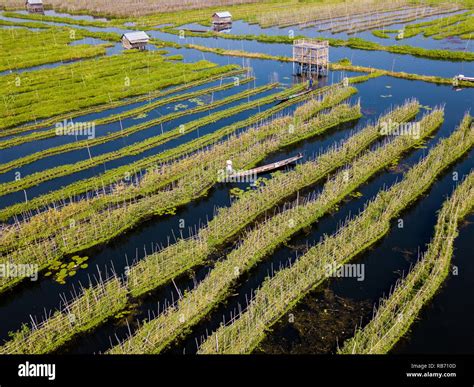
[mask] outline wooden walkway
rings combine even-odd
[[[300,152],[298,155],[290,158],[269,164],[259,167],[255,168],[245,171],[230,175],[229,174],[229,178],[244,177],[242,176],[254,175],[278,169],[293,163],[301,159],[303,156]]]

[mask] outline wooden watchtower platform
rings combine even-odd
[[[300,75],[307,75],[326,76],[328,72],[329,56],[329,42],[315,39],[298,39],[293,42],[293,73]]]

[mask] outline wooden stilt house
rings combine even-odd
[[[144,31],[134,31],[136,32],[131,32],[123,34],[121,39],[123,47],[127,49],[134,49],[145,50],[150,38]]]

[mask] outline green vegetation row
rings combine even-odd
[[[285,56],[278,56],[257,52],[250,52],[242,50],[230,49],[226,49],[213,47],[209,47],[201,45],[195,44],[186,44],[184,47],[191,49],[196,49],[203,52],[212,52],[212,53],[224,56],[231,56],[258,59],[276,60],[284,62],[288,62],[292,61],[292,58]]]
[[[89,313],[85,313],[85,317],[73,318],[80,323],[67,325],[59,323],[57,320],[65,320],[70,317],[70,307],[65,307],[64,311],[55,313],[53,322],[46,321],[40,326],[33,330],[24,327],[17,333],[12,336],[15,343],[7,344],[8,347],[3,347],[7,353],[41,353],[53,351],[76,335],[97,325],[110,316],[110,315],[104,312],[100,314],[96,315]],[[262,154],[258,155],[258,149],[262,146],[276,144],[273,138],[267,144],[261,143],[255,147],[249,148],[245,155],[242,155],[244,160],[251,160],[257,157],[265,157]],[[117,296],[111,292],[108,301],[102,300],[96,301],[99,305],[93,307],[94,310],[104,310],[100,305],[106,305]],[[74,305],[87,305],[87,303],[80,297],[73,302]],[[304,137],[311,135],[306,132],[308,127],[300,133]],[[41,345],[42,340],[48,340],[48,346]],[[288,129],[286,124],[282,129],[286,132]],[[118,303],[118,307],[125,307],[123,303]],[[114,308],[113,314],[117,313],[117,309]],[[30,339],[34,340],[30,343],[26,344]],[[101,289],[106,285],[100,284]],[[77,311],[80,312],[80,308],[76,308]],[[338,113],[342,112],[339,109]],[[60,339],[54,339],[60,337]]]
[[[55,313],[36,329],[24,324],[20,330],[11,334],[11,340],[0,347],[0,354],[6,354],[21,353],[25,354],[42,353],[49,353],[54,351],[60,346],[69,341],[71,329],[77,334],[86,332],[100,322],[112,317],[118,312],[124,308],[127,302],[127,290],[115,276],[103,283],[82,290],[81,296],[74,301],[64,306],[62,310]]]
[[[209,162],[207,158],[213,161],[226,155],[230,156],[233,150],[238,148],[237,144],[233,145],[231,149],[225,148],[225,152],[220,155],[218,151],[226,141],[208,150],[199,151],[188,156],[162,165],[150,168],[137,184],[131,184],[127,185],[119,184],[109,193],[91,198],[87,198],[85,208],[83,201],[75,201],[60,209],[56,207],[38,214],[27,221],[15,223],[13,227],[4,229],[1,238],[3,251],[11,249],[13,245],[26,244],[52,234],[68,225],[69,220],[73,215],[76,220],[84,220],[85,216],[82,215],[84,209],[98,211],[105,207],[154,193],[171,183],[189,174],[191,169],[200,169]],[[353,88],[340,88],[336,86],[328,88],[323,102],[316,100],[307,103],[297,109],[297,111],[308,110],[308,105],[312,106],[312,114],[316,113],[315,109],[323,109],[340,102],[354,94],[357,90]],[[242,127],[249,122],[244,120],[224,128],[226,132],[230,128]],[[269,134],[262,130],[260,137],[262,139]],[[206,156],[212,151],[215,156]]]
[[[428,82],[438,84],[443,84],[454,85],[453,80],[454,79],[435,76],[431,76],[416,74],[401,72],[397,72],[381,69],[369,67],[352,65],[350,60],[340,60],[342,61],[330,63],[329,68],[333,70],[342,70],[369,73],[365,76],[355,77],[351,77],[351,83],[363,82],[371,78],[386,75],[398,78]],[[230,50],[218,48],[211,48],[194,44],[187,44],[186,47],[206,52],[212,52],[219,55],[225,55],[263,59],[270,60],[276,60],[286,62],[291,62],[293,58],[284,56],[276,56],[262,53],[248,52],[240,50]],[[458,81],[456,86],[463,87],[473,87],[474,83],[466,81]]]
[[[111,44],[91,45],[83,44],[74,46],[68,45],[71,41],[69,33],[66,31],[47,30],[41,31],[31,31],[24,29],[6,29],[0,28],[0,39],[2,42],[2,49],[9,54],[0,56],[0,72],[9,70],[13,71],[17,69],[32,67],[45,64],[63,61],[71,61],[79,59],[95,57],[106,54],[106,48]]]
[[[330,46],[337,47],[348,47],[354,49],[374,51],[384,51],[399,54],[440,60],[459,61],[474,61],[474,53],[466,51],[455,51],[439,49],[426,49],[419,47],[415,47],[407,45],[398,45],[388,46],[362,39],[354,37],[346,40],[342,39],[324,37],[316,38],[328,41]],[[290,37],[286,35],[268,35],[262,34],[256,35],[234,34],[222,34],[213,31],[203,32],[195,32],[185,30],[185,35],[193,37],[218,37],[223,39],[242,40],[249,40],[267,43],[292,44],[295,39],[303,39],[308,37],[301,35],[294,37]],[[161,30],[168,33],[179,34],[179,30],[171,27],[163,27]]]
[[[82,109],[104,104],[130,97],[142,95],[172,86],[207,78],[223,72],[217,65],[206,61],[191,63],[182,63],[163,56],[159,51],[129,52],[125,53],[48,69],[43,69],[20,74],[13,74],[2,76],[0,82],[0,95],[7,105],[0,112],[0,129],[6,128],[41,119],[73,112],[80,113]],[[239,66],[227,66],[224,70],[237,69]]]
[[[209,254],[217,252],[222,245],[268,210],[305,187],[311,186],[356,156],[380,136],[379,132],[380,122],[375,125],[370,125],[353,136],[340,147],[332,149],[320,156],[314,161],[297,166],[294,171],[286,174],[278,174],[268,181],[263,189],[246,193],[228,209],[221,209],[209,224],[207,228],[202,230],[197,237],[189,240],[182,240],[166,249],[144,259],[131,268],[128,275],[131,292],[135,296],[139,296],[162,285],[168,280],[194,266],[202,263]],[[402,122],[413,117],[418,112],[419,106],[417,102],[413,101],[385,116],[381,120],[389,118],[397,119]]]
[[[206,193],[219,179],[219,169],[223,169],[223,159],[219,164],[210,165],[195,171],[191,171],[187,177],[178,181],[172,188],[147,197],[129,202],[124,202],[100,212],[90,212],[88,217],[83,220],[61,230],[54,238],[42,241],[34,245],[28,245],[7,255],[5,259],[18,263],[42,263],[60,258],[65,255],[74,254],[96,245],[107,242],[147,219],[153,216],[165,214],[167,209],[173,209],[188,203]],[[360,106],[340,105],[327,114],[317,116],[318,125],[310,126],[305,124],[301,130],[295,129],[295,133],[288,133],[288,126],[281,128],[279,133],[261,142],[253,143],[254,130],[245,135],[249,144],[237,157],[245,157],[245,161],[237,165],[246,166],[255,164],[272,152],[313,135],[318,134],[335,125],[355,119],[360,118]],[[272,127],[273,132],[279,128]]]
[[[39,211],[44,207],[54,203],[58,203],[67,199],[86,192],[103,190],[103,187],[118,182],[147,168],[155,167],[159,168],[158,164],[179,158],[199,150],[240,129],[257,123],[281,111],[285,108],[301,101],[309,97],[311,95],[304,95],[276,105],[253,116],[219,129],[213,132],[157,154],[142,159],[130,164],[107,171],[99,175],[90,178],[77,181],[66,186],[60,189],[37,197],[22,203],[18,203],[0,210],[0,219],[8,219],[13,216],[19,214],[24,214],[30,217],[32,216],[26,213],[36,209]],[[297,85],[293,87],[276,94],[275,97],[282,97],[287,96],[302,90],[305,86]]]
[[[427,28],[426,24],[422,30],[424,37],[432,37],[435,39],[444,39],[456,36],[462,39],[471,39],[474,31],[474,13],[470,11],[460,15],[456,15],[442,19],[437,20]],[[414,25],[412,26],[408,25],[403,34],[407,33],[412,36],[417,33],[419,25]]]
[[[9,21],[0,19],[0,26],[14,27],[18,26],[28,28],[48,29],[51,27],[48,25],[43,24],[45,23],[35,22],[29,22],[21,23],[14,21]]]
[[[324,29],[334,34],[344,32],[348,34],[353,34],[359,32],[367,31],[393,24],[405,24],[416,20],[420,18],[420,8],[415,9],[411,9],[409,13],[404,13],[401,8],[402,13],[383,15],[377,15],[375,19],[371,19],[362,21],[358,20],[354,21],[350,20],[343,22],[339,22],[329,28]],[[426,18],[431,16],[440,15],[459,10],[453,7],[446,7],[428,8],[422,7],[423,17]]]
[[[12,107],[14,113],[18,115],[27,112],[28,102],[35,101],[40,102],[39,96],[58,100],[63,99],[67,102],[71,97],[71,91],[78,92],[78,103],[85,103],[82,99],[95,96],[90,93],[89,87],[99,80],[111,87],[110,94],[105,93],[105,97],[101,96],[105,101],[110,102],[119,98],[112,98],[120,92],[133,91],[139,87],[144,87],[145,78],[151,82],[165,81],[165,75],[174,78],[184,77],[182,71],[187,70],[190,74],[190,80],[201,79],[192,77],[194,72],[198,73],[202,70],[209,70],[218,66],[206,61],[185,64],[180,62],[183,56],[175,57],[163,57],[163,52],[157,51],[137,52],[128,51],[118,55],[114,55],[86,61],[82,61],[65,66],[61,66],[32,71],[19,74],[11,74],[1,78],[5,88],[1,91],[8,96],[14,96],[14,103]],[[63,78],[53,81],[44,77],[60,75]],[[56,114],[63,114],[71,111],[53,111],[46,119]],[[6,117],[13,112],[6,111],[1,114]],[[148,84],[146,92],[155,91]],[[146,93],[137,93],[129,96],[141,95]],[[158,68],[162,70],[163,74],[157,73]],[[105,90],[104,86],[97,91]],[[106,68],[98,69],[102,65]]]
[[[178,94],[167,98],[158,99],[137,107],[104,117],[92,121],[96,127],[132,117],[140,117],[144,115],[148,112],[161,106],[175,102],[192,99],[206,94],[210,94],[229,89],[233,87],[251,82],[255,78],[251,77],[246,77],[242,79],[238,79],[238,84],[235,82],[229,82],[220,86],[216,86],[191,92]],[[27,135],[14,137],[0,143],[0,149],[4,149],[9,147],[16,146],[29,142],[45,139],[57,136],[55,128],[48,130],[37,131]],[[2,173],[9,170],[29,163],[38,159],[38,152],[19,159],[15,159],[15,163],[5,163],[0,166],[0,172]],[[57,123],[62,121],[55,121]]]
[[[125,137],[139,130],[149,129],[148,128],[174,119],[182,116],[202,112],[206,107],[210,109],[250,96],[251,94],[268,90],[265,88],[260,88],[246,91],[215,102],[212,101],[207,105],[202,101],[197,100],[197,107],[189,109],[185,111],[177,111],[180,106],[174,112],[146,122],[128,128],[120,131],[89,140],[82,140],[47,149],[16,159],[4,164],[0,164],[0,172],[3,173],[41,159],[43,158],[81,148],[94,146],[118,137]],[[196,97],[229,89],[238,85],[232,82],[220,86],[216,86],[188,93],[179,94],[171,97],[160,99],[138,107],[92,121],[96,132],[98,126],[120,121],[120,126],[122,119],[136,116],[140,117],[150,111],[164,105],[179,101],[186,100],[195,99]],[[57,136],[62,134],[57,133],[55,128],[51,128],[53,129],[34,132],[28,135],[13,138],[0,143],[0,149]],[[247,84],[253,80],[253,78],[245,78],[239,81],[239,85]]]
[[[438,84],[450,85],[460,87],[474,87],[474,83],[466,81],[461,81],[454,83],[453,79],[440,77],[436,76],[432,76],[416,74],[401,72],[396,72],[387,70],[368,67],[362,66],[353,65],[348,61],[344,60],[339,62],[330,64],[330,68],[334,70],[356,71],[365,72],[370,74],[385,75],[397,78],[427,82]]]
[[[287,173],[278,173],[257,191],[248,191],[237,200],[228,208],[221,209],[208,226],[208,230],[204,232],[203,237],[208,238],[207,243],[217,248],[223,240],[231,238],[240,229],[245,227],[266,211],[297,191],[314,183],[351,160],[364,150],[372,142],[381,136],[380,131],[381,123],[391,120],[398,122],[404,122],[414,117],[420,108],[418,102],[412,101],[384,116],[374,126],[370,125],[355,134],[338,148],[330,149],[315,160],[297,166],[295,170]],[[177,254],[170,253],[166,255],[175,259],[179,257],[179,253],[186,253],[186,259],[192,259],[197,250],[196,245],[192,240],[177,242],[183,244],[177,253],[173,246],[163,251],[172,251]],[[161,283],[156,283],[151,287],[150,277],[141,279],[136,275],[128,273],[128,281],[148,282],[146,291],[152,290]],[[28,337],[24,336],[21,340],[17,340],[17,345],[9,347],[26,348],[30,345]],[[295,112],[296,117],[300,114],[304,117],[308,115],[308,106],[304,105],[303,109]],[[144,294],[145,288],[138,292],[136,287],[131,286],[131,295],[139,296]],[[70,332],[71,338],[83,330],[79,327],[71,327]],[[148,265],[157,265],[153,260],[148,259]],[[288,122],[277,123],[287,126]],[[23,339],[26,345],[20,345]],[[51,336],[45,332],[44,337]],[[46,329],[51,330],[49,323]]]
[[[188,89],[228,77],[239,77],[247,70],[238,68],[237,70],[233,65],[217,67],[215,75],[211,75],[207,78],[168,88],[164,90],[156,90],[140,96],[110,102],[105,104],[82,109],[80,112],[75,112],[58,115],[37,122],[24,125],[14,128],[4,129],[0,131],[0,137],[14,135],[39,129],[46,128],[64,120],[70,120],[77,117],[99,112],[132,104],[165,97],[171,94],[182,92]],[[31,135],[27,135],[0,142],[0,149],[18,145],[26,141],[30,141],[43,138],[40,131]],[[122,111],[121,113],[101,118],[95,121],[100,123],[113,122],[107,120],[118,120],[127,116],[132,110]],[[244,83],[252,77],[245,77],[244,79],[240,78],[238,82]],[[140,110],[135,110],[138,115]],[[192,92],[186,94],[191,95]]]
[[[427,156],[411,168],[404,176],[403,180],[387,190],[383,190],[368,204],[363,212],[331,236],[325,236],[322,241],[312,248],[289,267],[281,270],[275,276],[266,279],[256,293],[247,310],[229,324],[221,327],[200,346],[199,353],[250,353],[265,336],[265,331],[309,292],[334,273],[341,266],[382,238],[390,229],[390,222],[404,209],[430,188],[441,172],[471,149],[474,144],[474,127],[467,127],[461,126],[447,138],[442,140],[431,150]]]
[[[425,253],[412,269],[406,277],[399,281],[389,297],[381,301],[373,318],[364,328],[357,329],[354,337],[346,341],[338,353],[343,354],[383,354],[389,352],[402,336],[406,334],[422,309],[432,298],[449,275],[454,241],[458,234],[458,223],[474,209],[474,172],[471,172],[464,181],[456,189],[452,195],[444,204],[439,214],[434,236]]]
[[[82,38],[92,38],[99,39],[116,43],[120,42],[121,35],[114,32],[98,31],[93,31],[82,28],[73,28],[73,26],[59,26],[38,22],[22,22],[17,20],[13,21],[7,20],[0,20],[0,25],[11,27],[20,27],[24,28],[30,32],[35,32],[30,30],[32,28],[36,28],[46,30],[53,32],[66,32],[69,34],[71,41],[75,41],[79,35]],[[154,39],[149,42],[158,47],[163,47],[167,46],[169,42],[165,42],[158,39]],[[75,33],[79,32],[79,34]]]
[[[68,67],[62,67],[50,68],[19,74],[11,74],[11,76],[24,75],[24,78],[20,85],[14,82],[15,78],[4,78],[7,80],[4,86],[7,93],[18,93],[33,92],[38,89],[43,88],[48,88],[54,93],[62,92],[66,94],[63,88],[64,84],[72,85],[76,83],[82,84],[84,80],[89,80],[92,76],[97,77],[105,77],[113,75],[111,71],[117,72],[121,69],[141,69],[146,68],[154,64],[158,64],[167,59],[161,55],[165,52],[163,51],[147,51],[127,50],[118,55],[114,55],[93,60],[73,63]],[[89,31],[81,30],[80,33],[89,33]],[[234,66],[236,69],[240,66]]]
[[[124,185],[118,184],[114,190],[106,195],[97,196],[91,199],[87,199],[87,208],[98,210],[110,204],[118,203],[138,197],[143,197],[156,191],[173,181],[177,180],[187,174],[191,168],[201,168],[205,165],[203,156],[211,150],[215,152],[217,148],[215,146],[210,150],[205,149],[176,160],[172,160],[168,163],[153,167],[143,176],[137,184]],[[2,247],[7,248],[15,239],[18,241],[30,241],[32,236],[38,236],[49,230],[56,230],[64,226],[64,222],[72,216],[79,216],[81,211],[70,210],[74,207],[81,207],[82,203],[78,201],[67,204],[67,208],[63,207],[60,211],[58,207],[39,213],[27,222],[17,223],[2,235]],[[337,85],[317,90],[319,94],[324,96],[324,100],[315,99],[297,108],[297,112],[309,110],[307,115],[316,113],[315,109],[324,109],[342,101],[358,91],[353,87],[342,88]],[[224,128],[227,133],[227,128],[236,128],[248,123],[247,119]],[[232,109],[228,109],[226,116],[230,116]],[[195,121],[199,123],[203,120],[207,121],[208,117]],[[209,156],[211,161],[219,156]],[[262,131],[262,139],[266,133]],[[301,112],[297,117],[303,116]],[[301,118],[305,120],[310,116]],[[63,209],[67,215],[62,214]]]
[[[105,31],[94,31],[82,28],[74,29],[74,24],[80,26],[78,23],[70,23],[70,21],[75,21],[89,23],[90,21],[67,19],[66,17],[64,23],[72,24],[71,26],[62,26],[47,24],[42,22],[14,21],[0,20],[0,25],[28,28],[32,28],[45,29],[53,31],[62,31],[71,34],[71,31],[79,31],[81,36],[99,39],[116,43],[120,42],[121,34]],[[165,41],[155,38],[149,40],[149,45],[154,45],[159,48],[168,47],[173,47],[177,48],[181,45],[169,41]],[[54,16],[49,16],[33,14],[20,14],[25,17],[30,16],[38,17],[57,18]],[[131,30],[136,29],[133,27],[118,26],[121,28]]]
[[[29,29],[33,28],[67,32],[71,35],[71,31],[74,31],[74,35],[78,30],[81,36],[99,39],[116,43],[120,42],[121,34],[105,31],[94,31],[87,29],[80,28],[76,29],[71,26],[60,26],[48,24],[41,22],[14,21],[0,20],[0,25],[9,26],[21,27]],[[168,47],[173,47],[177,48],[181,45],[169,41],[165,41],[155,38],[149,40],[149,45],[154,45],[159,48]],[[134,29],[134,27],[119,26],[120,28],[127,29]],[[34,15],[33,16],[43,16],[45,15]],[[23,15],[24,16],[28,16],[31,14]],[[74,19],[67,19],[72,21]],[[74,24],[73,22],[68,24]]]
[[[193,131],[202,126],[219,120],[228,116],[271,102],[275,97],[271,95],[254,101],[243,103],[233,108],[216,112],[201,119],[170,130],[159,135],[150,137],[143,141],[135,143],[115,151],[102,154],[71,164],[60,165],[49,169],[33,173],[20,179],[0,184],[0,196],[4,195],[34,186],[49,180],[68,175],[124,156],[135,155]],[[279,84],[275,83],[255,88],[250,88],[244,91],[213,102],[207,105],[201,105],[193,108],[175,112],[120,130],[115,131],[103,136],[72,142],[31,154],[32,161],[75,150],[88,148],[121,138],[125,138],[136,132],[157,126],[161,124],[181,117],[206,111],[274,89]],[[16,160],[4,166],[8,170],[15,167]],[[25,158],[20,159],[20,165],[25,162]],[[27,160],[31,157],[26,155]],[[0,165],[0,170],[4,168]]]
[[[218,247],[234,236],[243,228],[281,199],[282,194],[291,195],[291,190],[285,192],[282,188],[279,194],[272,196],[263,196],[250,205],[248,204],[240,209],[247,209],[246,216],[242,216],[242,211],[236,214],[233,210],[222,210],[222,215],[210,222],[208,228],[201,230],[195,238],[181,240],[160,252],[148,256],[129,269],[128,275],[130,290],[133,296],[139,296],[164,284],[176,276],[195,266],[203,263],[209,254],[218,251]],[[296,126],[291,134],[284,133],[283,139],[283,146],[287,146],[304,139],[324,132],[342,123],[356,119],[360,117],[359,106],[350,107],[346,105],[341,105],[333,108],[328,114],[320,114],[306,125]],[[228,222],[222,222],[223,218]]]
[[[111,72],[117,72],[125,70],[146,69],[149,65],[156,64],[160,64],[165,58],[159,53],[148,51],[135,51],[130,50],[122,52],[120,55],[114,55],[87,61],[80,61],[76,63],[71,63],[68,67],[62,66],[16,74],[11,74],[2,80],[5,94],[19,94],[22,96],[26,93],[33,93],[37,90],[45,89],[52,94],[62,93],[63,97],[68,95],[63,86],[73,87],[77,84],[81,84],[92,79],[112,76]],[[19,82],[17,82],[17,77],[21,77]],[[54,80],[50,79],[54,76]]]
[[[99,211],[108,206],[119,204],[137,198],[152,194],[173,182],[189,174],[191,170],[201,169],[210,163],[214,164],[219,161],[223,165],[230,155],[239,149],[240,143],[233,144],[230,149],[227,140],[207,150],[197,152],[189,156],[151,170],[142,177],[137,184],[119,185],[110,193],[82,201],[72,202],[60,209],[54,208],[40,213],[26,221],[4,229],[0,238],[2,247],[0,251],[7,251],[19,245],[25,245],[56,233],[65,227],[69,227],[69,221],[73,218],[77,221],[83,221],[87,218],[86,214],[92,211]],[[341,88],[336,86],[328,89],[323,100],[313,100],[297,108],[295,114],[295,119],[305,121],[321,110],[339,103],[353,95],[357,90],[353,88]],[[261,129],[258,139],[262,140],[272,133]]]
[[[240,276],[257,264],[297,232],[310,225],[329,212],[343,199],[377,172],[395,162],[405,151],[419,144],[440,125],[443,119],[443,110],[435,110],[420,122],[420,137],[416,139],[410,136],[401,136],[374,151],[368,151],[326,183],[317,198],[279,214],[260,224],[244,236],[241,245],[226,256],[226,260],[218,261],[207,277],[193,290],[185,293],[181,299],[158,317],[143,324],[135,334],[125,341],[112,349],[109,353],[158,353],[201,319],[216,305],[224,300],[230,292],[232,284],[236,282]]]

